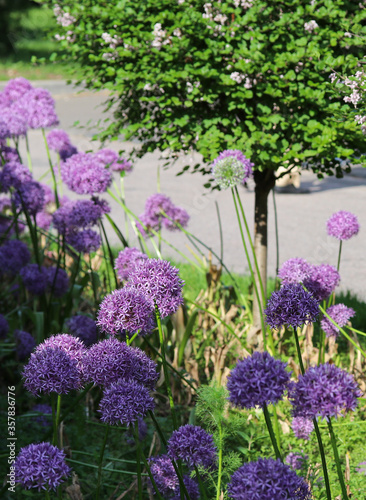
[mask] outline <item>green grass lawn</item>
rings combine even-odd
[[[66,66],[56,61],[52,62],[48,60],[52,53],[60,54],[59,47],[59,43],[54,39],[53,30],[57,26],[53,12],[49,8],[37,7],[12,13],[10,22],[9,37],[14,48],[14,52],[0,58],[0,80],[6,80],[21,76],[31,80],[50,79],[67,79],[72,77],[77,68],[72,64]]]

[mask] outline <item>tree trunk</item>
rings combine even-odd
[[[254,245],[254,246],[265,295],[266,298],[267,272],[267,256],[268,246],[267,242],[268,210],[268,196],[275,184],[275,172],[267,168],[265,171],[254,171],[255,191]],[[263,340],[260,315],[260,305],[254,292],[253,309],[253,325],[251,329],[248,333],[247,342],[250,347],[261,348],[263,344]],[[254,268],[256,284],[261,297],[259,279],[256,271]]]

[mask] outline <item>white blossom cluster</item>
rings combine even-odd
[[[66,40],[67,42],[72,43],[76,40],[76,37],[73,31],[69,30],[68,30],[65,35],[55,34],[54,38],[58,41]]]
[[[70,14],[70,13],[63,11],[63,9],[57,4],[54,5],[53,11],[56,18],[57,23],[61,25],[63,27],[67,27],[74,23],[77,19]]]
[[[241,7],[244,9],[248,9],[253,6],[253,0],[234,0],[234,4],[236,8],[240,6]]]
[[[225,24],[228,18],[218,10],[213,8],[213,7],[212,3],[206,3],[203,5],[204,11],[202,15],[203,18],[213,22],[214,23],[213,27],[212,25],[208,25],[208,28],[213,29],[216,34],[220,32],[222,28]]]
[[[100,37],[104,40],[104,44],[109,45],[110,48],[112,49],[116,49],[116,47],[122,43],[122,39],[116,35],[111,36],[109,33],[103,33]]]
[[[230,78],[237,83],[241,84],[242,83],[244,82],[244,87],[247,89],[249,89],[253,87],[253,84],[256,84],[256,80],[254,78],[253,80],[248,77],[247,75],[237,72],[234,72],[230,74]]]
[[[164,45],[169,44],[171,40],[171,39],[167,34],[166,30],[162,29],[162,27],[161,23],[157,23],[154,25],[153,36],[154,34],[154,39],[151,43],[152,47],[159,49]]]
[[[307,31],[311,33],[312,32],[317,28],[319,27],[316,21],[315,20],[311,20],[311,21],[305,23],[304,25],[304,29]]]

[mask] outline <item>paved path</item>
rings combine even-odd
[[[366,169],[357,167],[343,179],[329,178],[320,181],[311,172],[303,172],[301,188],[309,190],[308,194],[294,194],[276,193],[279,225],[280,249],[280,263],[292,257],[303,257],[314,263],[328,262],[336,266],[338,242],[327,236],[325,228],[326,221],[335,211],[346,210],[357,214],[361,227],[360,235],[344,243],[341,267],[341,289],[350,290],[366,300]],[[224,261],[230,269],[240,272],[247,270],[238,231],[234,208],[230,192],[209,193],[203,186],[205,179],[199,174],[185,174],[177,178],[176,174],[187,161],[180,159],[177,165],[161,173],[161,191],[171,197],[174,203],[185,208],[191,215],[189,230],[218,252],[220,247],[215,201],[219,203],[224,235]],[[107,92],[94,93],[89,91],[79,92],[61,81],[36,82],[35,85],[48,88],[54,96],[61,127],[69,133],[74,144],[81,150],[98,149],[98,144],[90,141],[99,120],[105,120],[102,104],[107,99]],[[157,166],[163,164],[157,153],[147,155],[136,163],[133,171],[125,180],[127,205],[138,215],[143,211],[146,198],[156,192]],[[41,135],[37,130],[31,134],[31,149],[35,167],[35,177],[39,176],[48,167]],[[270,197],[269,210],[269,276],[275,276],[275,238],[273,205]],[[254,200],[253,185],[249,184],[249,189],[242,189],[242,197],[248,220],[252,226]],[[188,240],[182,235],[165,231],[164,236],[182,251],[189,255],[186,245]],[[123,213],[116,203],[112,203],[112,215],[120,227],[124,227]],[[116,150],[123,149],[128,151],[133,147],[133,143],[120,141],[107,146]],[[75,121],[89,128],[73,127]],[[115,234],[111,233],[113,243],[118,244]],[[166,255],[173,255],[172,251],[165,247]]]

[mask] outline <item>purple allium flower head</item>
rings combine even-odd
[[[6,242],[0,246],[0,272],[4,274],[8,274],[13,276],[17,274],[30,260],[31,255],[26,244],[20,240],[14,239]]]
[[[304,374],[299,376],[299,380],[294,386],[291,392],[290,399],[293,406],[293,413],[295,417],[302,416],[302,417],[315,418],[319,416],[325,418],[342,416],[349,411],[354,411],[357,406],[357,398],[361,396],[361,392],[352,375],[341,369],[333,365],[327,363],[309,368]]]
[[[97,324],[103,332],[113,335],[127,335],[131,336],[138,332],[142,336],[151,333],[155,326],[155,317],[154,306],[145,295],[134,289],[129,289],[123,288],[115,290],[110,294],[105,297],[100,306],[97,319]]]
[[[100,150],[95,153],[95,157],[99,159],[104,166],[108,166],[111,170],[115,171],[119,171],[130,172],[132,169],[132,164],[118,155],[116,152],[110,149],[105,148]]]
[[[201,466],[208,468],[215,465],[217,457],[217,450],[213,440],[213,436],[209,434],[201,427],[187,424],[174,431],[171,436],[168,442],[167,447],[168,454],[172,460],[176,460],[180,459],[190,467]]]
[[[346,325],[350,318],[355,315],[355,311],[351,308],[348,307],[343,304],[337,304],[327,308],[326,312],[341,328]],[[337,337],[339,334],[339,328],[334,325],[326,316],[321,321],[321,327],[326,334],[327,337]]]
[[[153,306],[156,303],[162,318],[170,315],[176,312],[179,306],[183,303],[182,290],[184,283],[179,276],[179,271],[166,260],[149,259],[137,263],[134,269],[130,272],[127,284],[126,283],[125,288],[134,289],[144,294],[150,301]]]
[[[265,310],[266,320],[269,326],[273,329],[279,329],[285,325],[289,325],[295,328],[307,323],[314,322],[319,314],[319,308],[317,300],[308,292],[304,290],[301,284],[295,283],[289,283],[282,286],[279,291],[274,291],[269,299]]]
[[[69,287],[69,279],[66,271],[60,268],[54,267],[47,267],[46,270],[47,274],[48,290],[56,297],[60,297],[66,293]]]
[[[73,390],[77,390],[81,388],[80,377],[80,372],[77,366],[77,361],[62,349],[58,347],[46,347],[42,349],[38,349],[32,353],[30,358],[23,371],[24,387],[36,397],[42,392],[46,394],[54,393],[61,394],[66,394]]]
[[[149,463],[150,469],[157,487],[161,495],[171,500],[180,500],[180,493],[179,480],[171,460],[168,455],[162,455],[150,458]],[[197,483],[188,476],[184,475],[183,478],[184,483],[189,494],[189,498],[192,500],[199,500],[199,489]],[[153,489],[153,487],[150,482],[150,488]]]
[[[33,87],[30,82],[26,79],[22,77],[18,77],[9,81],[5,87],[3,91],[3,95],[8,99],[9,105],[13,102],[17,101],[27,93],[34,88]]]
[[[70,139],[68,135],[64,130],[58,129],[52,129],[47,135],[47,141],[49,149],[59,153],[64,147],[69,145],[71,144]]]
[[[46,231],[48,231],[51,225],[52,221],[52,214],[49,213],[45,211],[41,211],[36,214],[36,222],[38,227]]]
[[[65,182],[69,189],[79,194],[87,194],[91,195],[95,193],[102,193],[106,191],[112,180],[111,174],[108,169],[106,169],[94,155],[90,153],[79,153],[73,155],[61,164],[61,172],[62,180]]]
[[[307,278],[308,278],[311,272],[311,266],[305,259],[299,258],[291,258],[285,262],[281,267],[278,272],[278,277],[282,280],[282,284],[293,283],[298,283],[302,282]]]
[[[87,316],[83,315],[75,315],[69,319],[66,323],[70,333],[74,336],[77,337],[88,347],[97,342],[97,331],[96,322],[91,318]]]
[[[0,339],[4,339],[7,335],[9,331],[9,325],[7,320],[4,315],[0,314]]]
[[[328,219],[327,224],[327,232],[329,236],[332,236],[340,240],[347,240],[354,236],[358,234],[360,227],[357,217],[353,214],[349,212],[345,211],[340,211],[335,213]]]
[[[47,269],[43,266],[40,267],[36,264],[29,264],[20,270],[20,275],[27,290],[34,295],[42,295],[46,291],[48,283],[48,276]]]
[[[78,154],[78,151],[76,147],[71,144],[67,144],[69,145],[66,145],[59,151],[60,159],[64,162],[69,158],[76,154]]]
[[[101,238],[99,234],[95,231],[89,228],[81,231],[73,231],[68,234],[66,239],[67,243],[74,247],[78,252],[84,253],[88,253],[95,252],[101,245]]]
[[[3,145],[0,144],[0,151],[5,163],[9,162],[18,161],[19,163],[19,157],[18,153],[16,149],[9,146]]]
[[[286,457],[285,459],[285,463],[289,465],[293,470],[300,470],[303,468],[304,464],[308,459],[308,455],[303,455],[299,453],[290,452]]]
[[[169,215],[173,209],[174,205],[169,197],[161,193],[157,193],[150,196],[146,201],[145,206],[144,217],[146,221],[146,225],[156,230],[160,228],[161,221],[165,214]]]
[[[148,357],[141,349],[132,347],[114,338],[110,338],[99,342],[91,346],[87,351],[83,360],[84,371],[86,380],[92,382],[96,385],[107,386],[121,378],[128,379],[132,378],[153,391],[158,378],[157,366],[155,362]]]
[[[23,183],[32,181],[32,176],[28,168],[26,167],[17,160],[6,162],[0,172],[0,188],[1,192],[8,192],[11,187],[14,187],[15,189],[19,189]]]
[[[78,377],[81,384],[83,377],[83,360],[86,353],[86,349],[84,343],[78,338],[74,336],[67,334],[58,334],[52,336],[48,338],[43,342],[36,347],[36,352],[40,352],[48,348],[53,348],[60,349],[66,353],[71,359],[76,361],[78,370]]]
[[[312,496],[311,492],[307,483],[279,459],[275,460],[270,458],[268,459],[260,458],[255,462],[249,462],[240,467],[232,476],[228,488],[229,498],[236,500],[271,500],[275,499],[292,500],[311,500]]]
[[[183,227],[186,227],[190,218],[189,214],[183,208],[177,207],[173,207],[169,214],[169,218],[164,218],[162,222],[165,228],[171,231],[180,230],[180,228],[177,224]]]
[[[33,405],[32,412],[37,412],[41,414],[31,419],[38,423],[43,427],[51,427],[52,425],[52,418],[48,418],[44,415],[48,415],[52,416],[52,407],[46,404],[38,404],[34,406]]]
[[[340,276],[336,268],[328,264],[322,264],[320,265],[312,266],[310,276],[304,280],[304,285],[315,298],[320,301],[328,298],[338,285],[340,281]]]
[[[55,102],[48,90],[39,88],[34,88],[22,96],[13,106],[14,110],[25,116],[28,127],[35,129],[51,127],[59,124],[59,122],[55,110]]]
[[[14,338],[16,342],[16,353],[20,361],[22,361],[29,357],[36,345],[35,340],[32,335],[28,332],[20,330],[14,330]]]
[[[247,181],[252,174],[252,167],[255,165],[239,150],[225,150],[215,159],[212,165],[212,173],[218,185],[223,189],[232,188]]]
[[[258,405],[262,407],[266,404],[275,404],[282,399],[290,381],[290,373],[286,371],[286,363],[275,359],[266,352],[256,352],[250,356],[238,362],[234,369],[231,372],[228,378],[227,388],[229,392],[229,401],[236,406],[243,408],[252,408]]]
[[[135,267],[137,263],[143,260],[148,260],[148,256],[136,248],[125,247],[125,249],[119,252],[118,256],[115,261],[115,268],[117,272],[118,276],[121,280],[127,280],[130,272]]]
[[[120,424],[131,425],[140,417],[144,417],[149,410],[153,410],[155,406],[153,398],[149,393],[149,389],[132,378],[133,379],[120,379],[110,384],[105,390],[98,410],[101,414],[101,421],[110,424]]]
[[[1,145],[5,144],[6,139],[10,138],[11,136],[10,130],[6,122],[6,121],[1,118],[0,119],[0,141]]]
[[[43,490],[52,490],[56,491],[57,487],[70,475],[71,471],[70,467],[65,463],[65,452],[47,442],[43,442],[36,444],[31,444],[21,449],[14,463],[15,471],[15,481],[21,484],[25,489],[36,488],[40,491]]]
[[[77,200],[72,206],[70,212],[68,216],[68,224],[77,228],[87,228],[96,224],[103,214],[100,206],[96,204],[91,200]]]
[[[53,221],[53,225],[58,232],[62,234],[66,234],[66,232],[70,230],[70,215],[75,202],[70,200],[66,199],[58,209],[54,211],[52,215]]]
[[[12,199],[17,207],[21,207],[25,210],[31,215],[35,216],[39,212],[42,210],[45,204],[45,194],[44,190],[42,186],[39,182],[35,181],[29,181],[22,184],[16,193],[12,194]]]
[[[295,435],[298,439],[303,439],[308,440],[312,431],[314,430],[314,425],[312,419],[311,419],[307,417],[302,417],[298,416],[300,417],[293,417],[292,422],[292,428]]]
[[[7,128],[9,133],[9,137],[16,138],[23,135],[27,134],[27,122],[24,116],[18,113],[10,108],[1,111],[1,116],[0,120],[5,122]]]
[[[95,205],[97,205],[100,209],[102,214],[106,214],[111,212],[111,208],[109,204],[106,200],[98,198],[97,196],[94,196],[91,198]]]

